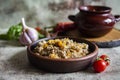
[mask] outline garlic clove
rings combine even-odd
[[[31,39],[29,37],[26,33],[22,33],[20,37],[20,40],[21,44],[28,46],[28,45],[32,43]]]
[[[21,44],[26,45],[26,46],[37,40],[38,40],[39,36],[38,37],[38,32],[33,28],[28,27],[25,23],[25,21],[23,17],[22,20],[22,29],[23,27],[22,33],[20,37],[20,40]]]
[[[33,43],[35,41],[38,40],[38,32],[34,29],[30,28],[26,30],[26,31],[27,34]]]

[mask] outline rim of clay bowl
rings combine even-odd
[[[90,58],[98,54],[98,46],[95,44],[87,40],[81,39],[80,38],[68,37],[68,38],[72,39],[76,39],[84,41],[87,43],[90,43],[87,45],[91,45],[94,46],[95,50],[94,48],[94,51],[90,52],[88,55],[81,57],[75,58],[61,59],[54,59],[47,57],[46,57],[39,55],[35,54],[31,49],[31,47],[38,43],[39,42],[45,40],[53,39],[60,38],[67,38],[65,37],[53,37],[51,38],[44,38],[36,41],[31,44],[27,47],[29,53],[27,54],[31,54],[39,58],[45,59],[53,61],[64,61],[62,62],[67,61],[74,61],[85,60]]]
[[[98,6],[92,5],[88,5],[86,6],[80,6],[79,9],[81,12],[86,12],[99,13],[107,13],[111,11],[112,9],[112,8],[105,6]],[[90,9],[91,9],[91,10],[90,11]],[[96,10],[98,11],[95,11]]]

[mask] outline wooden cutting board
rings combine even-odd
[[[73,37],[81,38],[94,42],[98,45],[98,47],[104,48],[108,48],[120,46],[120,31],[116,29],[114,29],[106,35],[101,37],[94,38],[90,38],[84,37],[76,30],[71,31],[65,34],[68,36],[75,36]]]

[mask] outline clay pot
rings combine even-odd
[[[82,35],[87,35],[89,37],[98,37],[102,36],[106,34],[112,30],[114,25],[115,25],[116,22],[120,21],[120,15],[112,15],[111,13],[111,9],[110,7],[102,6],[82,6],[79,8],[80,12],[78,14],[74,15],[72,15],[68,16],[69,19],[75,22],[75,23],[79,28],[80,33],[84,34]]]

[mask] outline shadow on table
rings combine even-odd
[[[88,68],[82,71],[83,72],[89,74],[95,74],[95,72],[92,67],[93,66],[89,66]]]
[[[0,40],[0,47],[13,46],[22,46],[19,41],[12,41],[8,40],[10,41],[4,40]]]
[[[28,60],[27,55],[27,51],[25,50],[17,53],[8,60],[9,64],[9,66],[14,72],[26,74],[39,74],[43,75],[44,74],[48,72],[46,72],[41,70],[31,65]]]

